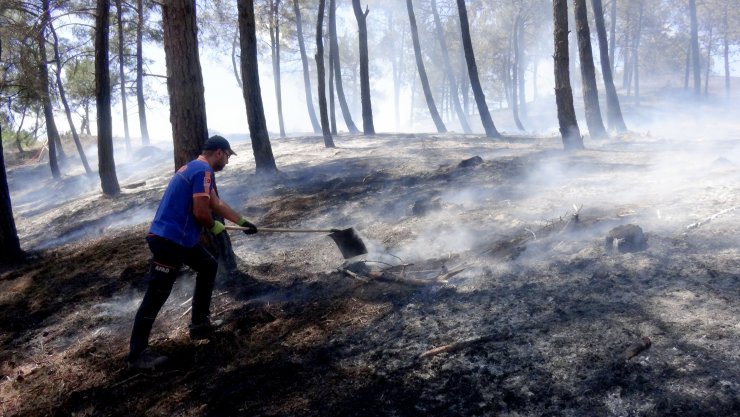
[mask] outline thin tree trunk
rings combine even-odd
[[[524,131],[525,129],[519,117],[519,110],[518,89],[517,87],[519,76],[518,64],[519,56],[518,29],[520,17],[517,13],[512,29],[511,36],[512,36],[513,62],[511,68],[512,79],[511,82],[511,107],[515,123],[519,131]]]
[[[410,23],[412,39],[418,73],[420,78],[428,109],[431,116],[439,133],[445,133],[447,130],[438,111],[431,91],[422,56],[415,15],[413,8],[412,0],[406,0],[407,7]]]
[[[602,76],[605,87],[607,110],[607,123],[610,129],[621,133],[627,130],[622,114],[617,92],[614,84],[612,72],[612,66],[609,53],[610,47],[607,43],[606,31],[601,0],[592,0],[592,4],[599,44],[600,60],[602,72]]]
[[[352,134],[358,134],[359,130],[353,121],[348,103],[344,92],[339,51],[336,24],[336,7],[335,0],[329,0],[329,26],[330,54],[331,66],[333,66],[334,81],[342,115],[348,130]]]
[[[86,100],[84,104],[85,119],[86,123],[85,130],[87,136],[92,136],[90,128],[90,117],[89,110],[90,104],[88,100]]]
[[[591,37],[588,22],[586,0],[574,0],[574,7],[581,74],[582,86],[582,91],[584,102],[587,125],[590,134],[592,138],[604,138],[608,136],[602,120],[600,109],[593,56],[591,45]]]
[[[120,189],[116,174],[113,152],[111,102],[111,91],[109,69],[109,0],[97,0],[96,28],[95,33],[95,66],[98,142],[99,172],[103,193],[110,196],[120,194]]]
[[[241,72],[243,79],[243,92],[253,151],[257,173],[269,175],[276,173],[277,169],[270,142],[261,95],[258,66],[256,29],[253,0],[237,0],[241,53]]]
[[[638,21],[637,28],[637,32],[635,36],[634,54],[633,58],[634,70],[633,70],[635,90],[635,105],[639,107],[640,101],[639,76],[639,50],[641,39],[641,34],[643,18],[644,4],[644,0],[640,0]]]
[[[369,73],[369,63],[368,40],[367,26],[366,22],[369,9],[367,5],[364,13],[361,8],[360,0],[352,0],[354,13],[358,24],[359,36],[360,79],[361,100],[363,120],[363,127],[364,135],[374,135],[375,133],[372,109]]]
[[[519,113],[522,117],[526,118],[527,113],[525,81],[525,70],[526,70],[524,50],[524,19],[520,18],[518,27],[517,38],[517,44],[518,58],[517,58],[519,98]]]
[[[15,143],[18,150],[21,155],[23,155],[24,151],[21,144],[20,136],[25,119],[27,111],[27,106],[23,106],[22,109],[21,120],[16,131],[16,137]]]
[[[302,27],[302,20],[298,0],[293,0],[295,18],[296,18],[297,35],[303,72],[305,94],[308,112],[314,133],[321,133],[321,127],[316,115],[313,105],[309,69]]]
[[[609,62],[611,66],[612,75],[615,71],[615,59],[616,37],[616,30],[617,8],[617,0],[611,0],[610,22],[609,53]]]
[[[707,52],[707,63],[705,72],[705,76],[704,95],[708,97],[709,91],[709,81],[711,70],[711,55],[713,39],[713,27],[710,25],[708,37]]]
[[[560,132],[564,146],[566,151],[583,149],[583,143],[575,114],[572,90],[570,84],[568,34],[568,19],[567,0],[553,0],[554,30],[554,56],[555,92]]]
[[[687,47],[685,66],[684,85],[684,90],[687,91],[689,87],[689,80],[691,72],[691,57],[692,43],[690,38]]]
[[[622,49],[623,61],[622,89],[627,90],[626,94],[629,96],[631,92],[628,90],[629,82],[629,76],[631,65],[630,59],[631,51],[630,44],[631,40],[630,38],[631,16],[631,10],[628,9],[626,19],[625,32],[624,37],[625,35],[624,45]]]
[[[243,83],[242,79],[240,75],[240,64],[237,60],[238,52],[240,53],[239,37],[239,32],[238,27],[232,39],[231,59],[232,65],[232,71],[235,77],[236,82],[240,90],[243,89]]]
[[[281,85],[280,58],[280,47],[279,14],[280,0],[271,0],[270,3],[271,8],[270,13],[270,19],[271,23],[270,28],[271,47],[274,85],[276,97],[280,136],[281,138],[285,138],[285,131],[283,115]]]
[[[12,207],[7,179],[2,142],[2,135],[0,129],[0,194],[0,233],[0,265],[6,265],[16,263],[22,259],[23,253],[21,249],[13,214]],[[0,43],[0,52],[2,48]]]
[[[143,31],[144,21],[143,0],[137,0],[137,13],[138,19],[136,41],[136,79],[137,101],[139,120],[141,139],[143,145],[149,145],[150,141],[147,122],[143,80]]]
[[[479,78],[478,71],[475,59],[470,32],[468,18],[464,0],[457,0],[458,9],[460,20],[463,47],[465,55],[471,86],[485,132],[487,137],[494,138],[502,137],[495,127],[488,108]]]
[[[328,60],[329,64],[328,77],[328,81],[329,89],[328,87],[329,99],[329,107],[330,129],[333,136],[337,135],[336,117],[335,104],[335,99],[334,62],[332,58],[334,51],[331,50],[331,42]]]
[[[323,32],[323,22],[325,11],[325,0],[319,0],[319,6],[316,30],[316,42],[317,50],[315,58],[317,64],[318,82],[318,96],[322,131],[325,147],[330,148],[335,147],[331,134],[327,110],[324,61]]]
[[[436,0],[432,0],[431,4],[435,27],[436,36],[439,43],[443,58],[443,63],[450,88],[449,94],[449,98],[452,102],[463,130],[467,134],[472,133],[467,117],[463,111],[460,102],[457,89],[457,82],[450,61],[448,49],[445,41],[441,23],[437,7]]]
[[[43,9],[41,14],[37,34],[36,32],[39,55],[38,72],[41,90],[41,98],[46,124],[49,154],[49,162],[50,168],[53,178],[60,178],[61,174],[59,168],[57,158],[57,143],[60,143],[59,134],[54,120],[50,94],[49,89],[49,80],[48,67],[46,53],[46,47],[45,30],[48,25],[50,19],[49,0],[43,0],[42,5]],[[63,151],[59,145],[61,155]]]
[[[725,95],[728,99],[730,96],[730,92],[731,88],[730,79],[729,47],[729,39],[728,12],[729,2],[726,2],[725,5],[723,19],[724,28],[723,47],[724,66],[725,84]]]
[[[696,0],[689,0],[689,5],[691,32],[691,43],[692,59],[694,78],[694,95],[697,99],[701,93],[701,85],[700,62],[699,48],[698,31],[698,25],[696,4]]]
[[[126,94],[125,64],[124,59],[124,47],[122,15],[122,0],[116,0],[118,38],[118,50],[119,72],[121,99],[124,134],[127,152],[130,152],[131,148],[130,133],[129,134],[128,118]]]
[[[55,30],[53,24],[49,21],[49,27],[53,37],[53,45],[56,67],[56,82],[60,98],[63,104],[68,124],[69,124],[73,139],[80,157],[81,162],[87,174],[91,174],[92,173],[83,149],[79,136],[72,118],[72,113],[67,100],[66,95],[61,76],[62,68],[58,44],[58,38]]]

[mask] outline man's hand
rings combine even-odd
[[[215,220],[213,225],[209,230],[215,235],[217,235],[221,233],[225,230],[225,226],[222,222]]]
[[[243,232],[248,235],[249,235],[257,233],[258,231],[257,227],[252,223],[248,221],[245,217],[242,216],[239,220],[238,224],[242,227],[248,228]]]

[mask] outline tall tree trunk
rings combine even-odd
[[[691,72],[691,57],[692,43],[690,38],[687,46],[685,66],[684,81],[684,90],[687,91],[689,87],[689,80]]]
[[[414,49],[416,63],[419,76],[422,86],[427,106],[439,134],[447,131],[438,111],[431,91],[422,56],[421,51],[417,25],[415,15],[413,8],[412,0],[406,0],[407,7],[410,23],[412,40]]]
[[[99,171],[103,193],[110,196],[120,194],[120,189],[116,174],[113,152],[111,102],[111,90],[109,70],[109,10],[110,4],[109,0],[97,0],[95,39],[95,70],[97,117],[97,123]]]
[[[730,81],[731,77],[730,76],[729,51],[729,35],[728,14],[729,2],[725,2],[725,5],[723,17],[724,32],[723,43],[724,71],[725,85],[725,96],[729,99],[731,86]]]
[[[85,100],[84,105],[85,119],[86,123],[85,130],[85,134],[88,136],[92,136],[90,128],[90,114],[89,110],[90,104],[89,100]]]
[[[170,119],[174,146],[175,170],[189,162],[200,154],[203,145],[208,136],[203,80],[198,52],[195,0],[171,0],[162,5],[163,15],[164,41],[167,75],[167,86],[170,99]]]
[[[375,133],[371,101],[371,96],[369,74],[369,63],[368,40],[367,26],[366,21],[369,10],[367,6],[364,14],[361,8],[360,0],[352,0],[354,13],[357,21],[359,32],[359,48],[360,68],[361,98],[363,121],[363,130],[365,135],[374,135]]]
[[[479,78],[478,71],[475,59],[470,32],[468,18],[464,0],[457,0],[458,9],[460,20],[463,47],[465,55],[471,86],[485,132],[487,137],[494,138],[502,137],[495,127],[488,108]]]
[[[241,51],[241,71],[243,79],[243,93],[257,173],[270,175],[277,172],[277,168],[271,147],[261,95],[258,67],[256,29],[253,0],[237,0]]]
[[[329,68],[328,73],[328,77],[329,109],[330,127],[332,135],[337,135],[336,117],[335,104],[335,91],[334,84],[335,86],[334,75],[334,62],[332,58],[334,52],[331,47],[331,42],[330,45],[330,50],[328,56]],[[325,55],[325,59],[327,58]]]
[[[326,94],[324,59],[323,34],[323,22],[325,11],[325,0],[319,0],[319,7],[316,28],[316,42],[317,50],[315,58],[317,64],[318,88],[318,96],[322,131],[325,147],[330,148],[335,147],[332,137],[329,124],[327,109]]]
[[[59,168],[57,158],[57,145],[60,141],[59,134],[54,120],[49,87],[49,80],[48,67],[46,53],[46,44],[45,31],[50,19],[49,0],[42,0],[42,5],[43,9],[39,21],[39,26],[36,33],[37,39],[36,38],[39,54],[38,73],[41,90],[41,99],[45,117],[48,142],[50,168],[53,178],[60,178],[61,174]],[[63,151],[59,145],[60,157]]]
[[[627,11],[625,30],[624,33],[624,45],[622,49],[623,61],[622,88],[627,91],[626,93],[628,97],[630,93],[628,89],[629,85],[629,77],[631,65],[630,58],[631,53],[630,50],[631,42],[630,38],[631,16],[631,11],[629,8]]]
[[[690,23],[691,39],[692,62],[694,78],[694,95],[697,99],[701,93],[701,84],[700,63],[697,14],[696,0],[689,0]]]
[[[641,35],[643,18],[644,4],[644,0],[640,0],[639,7],[637,30],[635,37],[635,44],[633,50],[633,63],[634,67],[633,71],[635,90],[635,105],[639,107],[640,99],[639,72],[639,51],[641,39]]]
[[[713,38],[713,27],[710,25],[709,30],[707,48],[707,63],[705,72],[705,76],[704,95],[708,96],[709,81],[711,70],[711,57]]]
[[[79,136],[72,118],[72,113],[67,100],[66,95],[61,76],[62,67],[58,44],[58,38],[55,30],[53,24],[49,21],[49,27],[53,37],[53,47],[56,66],[56,82],[60,98],[63,104],[68,124],[69,124],[73,139],[79,154],[81,162],[87,174],[91,174],[91,170],[84,152]]]
[[[125,142],[127,151],[129,153],[131,149],[130,132],[129,134],[128,118],[126,92],[125,65],[124,46],[124,35],[122,17],[123,17],[122,6],[122,0],[115,0],[116,2],[118,37],[118,50],[119,72],[121,98],[122,112]]]
[[[518,55],[517,59],[519,98],[519,112],[521,116],[526,118],[527,112],[526,98],[525,91],[526,93],[525,85],[526,87],[525,71],[527,66],[526,63],[524,51],[525,47],[524,36],[524,19],[520,18],[518,26],[517,37],[517,47]]]
[[[0,194],[0,233],[0,264],[9,264],[17,262],[21,260],[23,255],[18,237],[13,214],[5,166],[2,142],[2,131],[0,125]],[[2,57],[2,39],[0,39],[0,57]]]
[[[334,82],[343,118],[348,130],[352,134],[358,134],[359,130],[353,121],[343,88],[343,81],[342,77],[336,25],[336,7],[335,0],[329,0],[329,21],[330,59],[331,63],[330,67],[333,67]]]
[[[512,38],[513,60],[511,68],[512,79],[511,82],[511,107],[515,123],[519,131],[524,131],[525,129],[519,117],[519,109],[518,90],[517,85],[519,81],[519,71],[518,67],[519,63],[519,53],[518,30],[520,16],[517,14],[513,25],[511,34]]]
[[[240,90],[244,89],[243,88],[243,82],[241,78],[240,71],[240,64],[237,60],[240,55],[241,51],[239,43],[239,32],[237,28],[232,39],[231,59],[232,67],[232,71],[235,77],[236,82]]]
[[[582,90],[587,124],[589,132],[592,138],[604,138],[608,136],[601,116],[593,57],[591,45],[591,37],[588,22],[586,0],[574,0],[574,8],[575,16],[582,84]]]
[[[605,87],[606,94],[607,114],[607,123],[610,129],[621,133],[627,130],[622,114],[617,92],[614,84],[612,72],[612,66],[609,53],[610,47],[607,43],[606,31],[601,0],[592,0],[592,4],[598,38],[602,76]]]
[[[612,75],[615,71],[615,59],[616,37],[616,30],[617,8],[617,0],[611,0],[610,21],[609,56],[609,62],[611,66]]]
[[[460,102],[457,89],[457,82],[450,61],[448,49],[445,41],[442,27],[437,8],[436,0],[432,0],[431,5],[435,26],[435,33],[441,49],[443,59],[443,63],[450,88],[449,97],[453,104],[460,123],[463,130],[466,134],[472,133],[467,117],[462,108]]]
[[[293,0],[294,10],[296,21],[297,35],[303,72],[305,94],[308,111],[313,130],[316,134],[321,133],[321,127],[314,110],[311,88],[310,77],[308,62],[303,34],[301,12],[299,7],[298,0]]]
[[[141,139],[143,145],[149,145],[150,140],[146,115],[146,109],[144,96],[143,73],[143,39],[144,21],[143,0],[137,0],[137,14],[138,18],[136,40],[136,79],[137,101]]]
[[[280,60],[280,33],[279,29],[280,25],[279,18],[279,14],[280,0],[270,0],[270,32],[272,60],[274,85],[276,97],[280,136],[281,138],[285,138],[285,129],[284,125],[282,104],[281,83]]]
[[[568,19],[567,0],[553,0],[554,30],[554,55],[555,93],[560,131],[565,151],[583,149],[583,143],[575,113],[572,90],[570,85],[569,62],[568,33]]]

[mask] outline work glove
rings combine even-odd
[[[239,226],[247,228],[247,229],[243,231],[245,234],[249,235],[257,233],[258,231],[257,227],[252,223],[248,221],[244,216],[240,217],[239,222],[238,221]]]
[[[222,222],[215,220],[213,226],[209,229],[214,235],[218,235],[224,231],[225,230],[225,226]]]

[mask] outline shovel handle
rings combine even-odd
[[[298,233],[330,233],[340,231],[340,229],[298,229],[276,228],[264,228],[261,227],[257,228],[258,232],[275,232]],[[226,230],[247,230],[251,228],[249,228],[238,226],[225,226]]]

